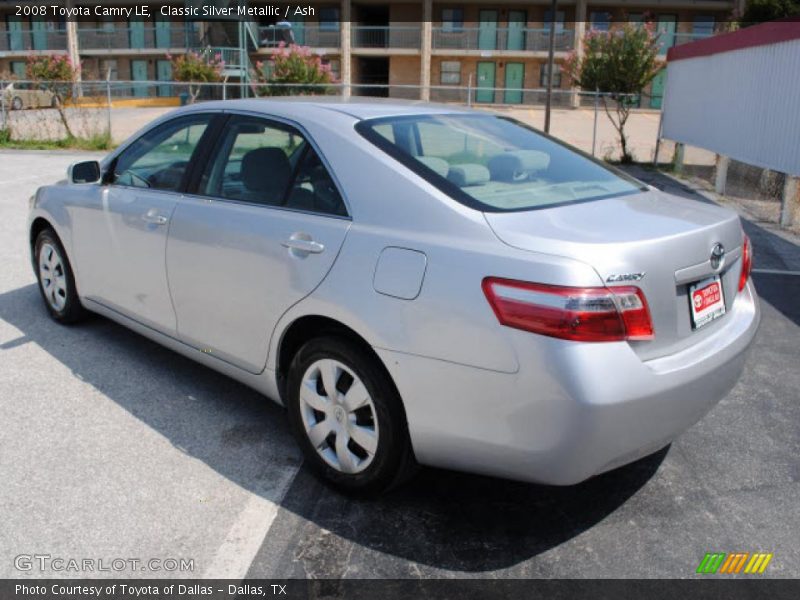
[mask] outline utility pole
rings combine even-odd
[[[549,134],[550,128],[551,112],[552,92],[554,64],[555,40],[556,15],[557,7],[557,0],[552,0],[551,4],[550,15],[549,47],[548,54],[548,65],[547,80],[544,131]]]

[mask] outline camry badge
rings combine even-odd
[[[606,280],[608,282],[640,281],[645,275],[645,272],[640,272],[636,273],[614,274],[608,276]]]
[[[712,268],[716,270],[720,268],[724,264],[725,251],[724,246],[720,243],[716,243],[713,247],[711,251],[710,262]]]

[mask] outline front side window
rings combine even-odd
[[[183,117],[173,120],[145,134],[120,154],[113,164],[112,184],[166,191],[179,191],[185,174],[192,157],[212,117],[207,114]]]
[[[455,114],[393,117],[361,121],[355,128],[367,139],[455,199],[470,207],[489,212],[501,212],[535,209],[636,193],[645,189],[639,182],[530,128],[510,119],[483,115]]]
[[[216,154],[209,163],[201,179],[199,193],[203,195],[264,205],[346,216],[343,201],[332,179],[313,147],[306,141],[301,133],[290,126],[253,117],[232,117],[217,147]]]

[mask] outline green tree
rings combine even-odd
[[[660,47],[657,33],[653,23],[637,24],[628,23],[609,32],[590,30],[581,42],[583,51],[581,57],[575,51],[567,58],[566,69],[574,84],[586,91],[603,93],[602,100],[605,111],[619,135],[622,162],[633,162],[633,156],[628,148],[625,128],[632,106],[632,99],[639,95],[660,70],[657,58]]]
[[[72,140],[74,136],[67,119],[64,106],[65,102],[72,97],[74,86],[80,72],[80,65],[74,65],[68,55],[53,55],[51,56],[30,56],[27,61],[26,68],[26,75],[27,79],[37,84],[43,89],[52,93],[54,97],[54,105],[59,114],[60,119],[66,131],[67,137]]]
[[[175,57],[167,56],[172,62],[172,74],[175,81],[189,83],[190,104],[195,102],[202,88],[202,83],[212,83],[221,81],[225,63],[220,53],[205,52],[201,54],[196,52],[190,52]]]
[[[741,26],[745,27],[763,22],[770,21],[787,17],[800,15],[800,0],[748,0],[746,7],[739,21]]]
[[[278,47],[274,49],[266,66],[260,62],[256,64],[257,76],[260,84],[259,93],[263,95],[281,96],[286,95],[304,95],[323,94],[327,92],[327,85],[335,82],[329,65],[323,64],[319,56],[313,54],[310,48],[293,44],[287,46],[282,41]]]

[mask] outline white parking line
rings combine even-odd
[[[280,481],[265,494],[254,493],[241,512],[217,551],[210,565],[203,573],[205,579],[244,579],[257,553],[268,534],[273,522],[277,516],[281,503],[292,483],[300,467],[284,470]]]
[[[800,276],[800,271],[781,270],[773,269],[753,269],[752,272],[758,274],[772,274],[792,276]]]

